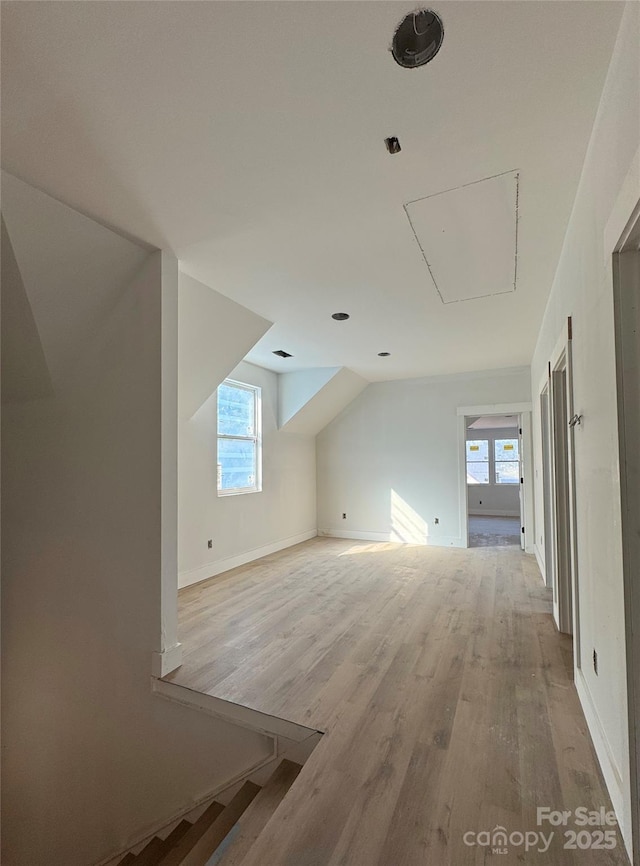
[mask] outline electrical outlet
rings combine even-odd
[[[212,549],[213,545],[212,539],[209,539],[207,543],[207,545],[208,549]]]
[[[342,518],[344,521],[347,517],[347,514],[346,513],[342,513]]]
[[[434,519],[434,524],[437,525],[439,524],[439,519],[440,518],[436,517]]]
[[[597,651],[595,648],[593,651],[593,666],[595,674],[598,675],[598,656]]]

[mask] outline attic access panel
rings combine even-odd
[[[404,207],[415,237],[441,301],[446,304],[515,292],[517,280],[517,237],[519,173],[512,171],[407,203]]]

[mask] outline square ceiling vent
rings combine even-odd
[[[410,202],[404,205],[408,219],[440,299],[446,304],[515,292],[517,282],[519,172],[511,171],[500,175],[488,178]]]

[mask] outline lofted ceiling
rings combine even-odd
[[[3,2],[2,7],[2,156],[5,169],[66,203],[129,235],[176,252],[183,271],[274,323],[247,359],[280,372],[344,365],[369,381],[528,365],[558,259],[622,11],[619,2],[510,2],[434,2],[445,26],[444,44],[432,64],[411,71],[396,66],[388,49],[395,25],[415,5],[398,2],[193,2]],[[519,175],[517,290],[479,298],[473,285],[452,285],[451,297],[471,299],[443,304],[404,211],[407,203],[506,173]],[[502,246],[500,222],[475,220],[437,252],[446,264],[464,257],[466,266],[450,269],[459,281],[485,272],[487,252]],[[392,157],[383,146],[386,136],[398,136],[403,150]],[[336,310],[351,313],[346,323],[330,319]],[[288,350],[293,358],[275,358],[274,349]]]

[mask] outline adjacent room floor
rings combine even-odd
[[[469,547],[500,546],[508,546],[513,545],[520,546],[521,538],[520,517],[502,517],[469,515]]]
[[[499,863],[572,864],[627,864],[619,833],[615,850],[565,850],[564,828],[537,827],[536,807],[611,809],[572,680],[572,640],[557,633],[551,617],[551,599],[533,559],[514,546],[466,550],[365,543],[319,538],[180,591],[180,637],[185,650],[184,665],[168,679],[201,691],[320,729],[326,732],[244,866],[456,866],[493,862],[491,849],[475,843],[477,833],[503,827],[515,840],[499,858]],[[555,831],[546,851],[542,841],[527,853],[517,834]]]

